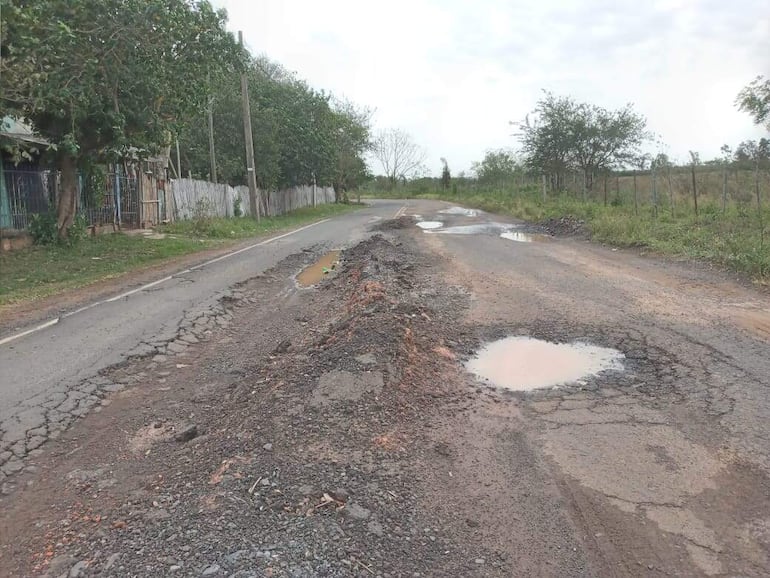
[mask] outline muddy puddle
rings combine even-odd
[[[455,215],[459,215],[469,217],[475,217],[479,215],[479,211],[472,209],[468,209],[461,207],[456,206],[441,210],[438,212],[442,214]]]
[[[488,223],[483,223],[468,225],[453,226],[444,228],[436,233],[462,235],[498,235],[512,230],[516,227],[510,224],[490,222]]]
[[[517,231],[508,231],[500,234],[500,237],[512,241],[524,243],[543,242],[547,242],[551,240],[551,237],[541,234],[528,233]]]
[[[340,252],[339,250],[335,250],[324,255],[316,262],[310,265],[304,269],[297,275],[296,280],[297,284],[301,287],[309,287],[316,284],[335,271],[338,265]]]
[[[443,223],[438,221],[420,221],[416,223],[418,227],[424,230],[432,230],[441,228],[443,225]]]
[[[466,368],[479,378],[495,386],[518,391],[526,391],[579,382],[587,378],[595,376],[604,371],[613,370],[622,371],[624,355],[616,350],[578,342],[572,343],[554,343],[523,336],[514,336],[490,343],[481,349],[475,357],[466,363]]]

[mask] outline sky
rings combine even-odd
[[[243,30],[244,41],[253,54],[265,54],[316,87],[374,109],[374,129],[402,128],[427,152],[426,165],[434,175],[440,173],[440,158],[445,156],[454,174],[467,170],[490,149],[518,147],[511,121],[520,121],[533,109],[543,90],[615,110],[631,102],[663,144],[650,149],[683,161],[693,149],[704,159],[716,157],[722,144],[737,145],[740,141],[763,136],[764,132],[734,106],[735,95],[757,75],[770,76],[770,5],[767,0],[396,0],[373,2],[362,0],[213,0],[213,4],[227,10],[232,31]]]

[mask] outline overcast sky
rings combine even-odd
[[[517,146],[509,121],[521,120],[533,108],[543,89],[610,108],[618,108],[631,101],[648,120],[648,127],[660,136],[669,154],[682,161],[690,149],[699,151],[703,159],[718,156],[720,145],[763,136],[746,115],[737,111],[733,104],[737,92],[758,74],[770,75],[770,1],[764,0],[394,0],[372,2],[361,0],[212,0],[215,5],[227,8],[232,30],[242,29],[245,42],[254,54],[267,54],[313,85],[375,109],[374,123],[377,128],[402,127],[428,152],[428,167],[437,173],[441,156],[446,157],[454,173],[468,169],[487,149]]]

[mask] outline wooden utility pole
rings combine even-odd
[[[183,178],[181,166],[181,160],[179,142],[177,137],[175,145],[176,145],[177,169],[177,175],[179,179]]]
[[[247,76],[245,69],[241,75],[241,84],[243,115],[243,121],[247,164],[247,168],[250,208],[252,217],[259,221],[260,219],[260,211],[257,197],[256,176],[254,164],[254,157],[253,136],[251,123]],[[242,33],[240,30],[238,34],[240,47],[243,48],[243,42]]]
[[[213,109],[213,97],[210,97],[207,109],[209,146],[210,162],[210,178],[213,183],[217,183],[217,173],[215,153],[214,138]]]

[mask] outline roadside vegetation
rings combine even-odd
[[[437,198],[537,223],[565,220],[571,233],[578,229],[597,241],[625,247],[639,247],[669,255],[711,262],[739,272],[765,284],[770,280],[770,208],[763,198],[770,188],[770,139],[741,141],[735,148],[724,144],[719,158],[703,161],[697,151],[690,151],[684,162],[676,163],[646,129],[646,120],[629,106],[613,111],[546,92],[530,115],[516,124],[520,149],[491,150],[466,174],[452,175],[446,158],[442,158],[441,178],[421,177],[421,169],[401,162],[410,172],[394,173],[390,158],[410,159],[419,164],[425,158],[406,136],[397,141],[387,141],[389,155],[377,155],[385,174],[368,184],[367,194],[382,197],[414,197]],[[759,77],[737,95],[735,106],[752,116],[756,124],[770,130],[770,81]]]
[[[592,240],[622,247],[637,247],[672,256],[708,261],[748,275],[757,281],[766,284],[770,279],[770,241],[762,238],[756,212],[745,208],[732,206],[724,213],[713,203],[702,207],[697,222],[691,214],[662,212],[655,217],[651,207],[646,206],[636,215],[632,206],[586,202],[563,195],[544,200],[533,186],[515,191],[471,190],[439,191],[428,193],[405,193],[409,197],[436,198],[536,223],[565,219],[570,222],[582,221],[585,232]],[[763,221],[770,222],[770,210],[763,209]]]
[[[0,254],[0,310],[15,303],[26,302],[113,278],[154,265],[168,262],[178,257],[212,249],[225,248],[239,239],[272,234],[356,209],[356,205],[331,204],[317,207],[301,209],[282,216],[264,218],[259,222],[246,217],[226,219],[206,218],[179,222],[159,228],[159,234],[149,236],[123,233],[107,234],[85,238],[76,242],[40,245]]]

